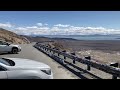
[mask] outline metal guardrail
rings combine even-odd
[[[87,70],[89,70],[90,72],[91,68],[92,67],[93,67],[100,70],[110,74],[112,75],[112,79],[117,79],[117,77],[120,77],[120,68],[118,68],[118,63],[110,64],[112,65],[103,64],[99,62],[97,62],[93,60],[92,61],[90,56],[85,57],[85,59],[80,58],[74,55],[76,54],[72,53],[68,53],[65,51],[60,51],[57,49],[49,47],[50,46],[43,45],[39,43],[38,43],[34,45],[34,47],[40,50],[50,56],[55,55],[53,54],[57,53],[59,58],[59,55],[63,55],[64,57],[65,58],[60,60],[62,60],[62,63],[64,63],[64,59],[65,61],[66,57],[72,59],[73,60],[73,64],[75,64],[77,62],[84,64],[88,65],[87,66]],[[53,53],[52,54],[48,53],[48,51],[51,52],[52,50]]]

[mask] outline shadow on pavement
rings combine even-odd
[[[0,55],[11,55],[13,53],[0,53]],[[17,54],[18,54],[18,53],[17,52]]]

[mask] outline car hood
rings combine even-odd
[[[10,44],[10,46],[19,47],[21,46],[18,45]]]
[[[24,69],[36,69],[34,68],[38,69],[49,68],[51,68],[46,64],[39,62],[28,59],[14,58],[6,58],[9,59],[15,62],[15,66],[10,66],[9,69],[21,69],[19,68]]]

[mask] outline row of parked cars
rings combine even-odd
[[[0,79],[53,79],[53,74],[51,69],[50,66],[47,65],[41,62],[39,62],[32,60],[28,59],[16,58],[0,58]],[[0,53],[11,53],[16,54],[21,51],[21,47],[18,45],[14,45],[4,41],[0,41]]]

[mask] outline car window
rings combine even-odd
[[[6,69],[4,69],[4,68],[0,66],[0,71],[6,71]]]
[[[7,45],[7,42],[2,42],[3,45]]]
[[[0,45],[2,45],[2,42],[0,40]]]
[[[8,45],[8,43],[4,41],[0,41],[0,45]]]

